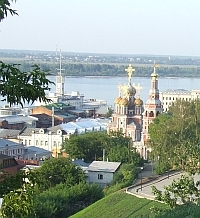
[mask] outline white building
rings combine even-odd
[[[87,175],[86,173],[87,178],[87,182],[91,183],[95,183],[100,185],[103,187],[104,187],[108,184],[113,180],[114,173],[118,170],[121,164],[120,162],[115,162],[97,161],[93,161],[89,166],[87,169]]]
[[[182,89],[169,89],[164,92],[160,92],[160,99],[163,105],[164,112],[168,111],[169,107],[173,104],[172,103],[179,99],[182,100],[189,101],[200,98],[200,90],[192,90],[190,91]]]
[[[26,128],[22,130],[18,136],[19,142],[22,143],[27,146],[33,146],[33,145],[53,152],[53,156],[56,156],[60,151],[62,147],[62,143],[72,135],[70,134],[84,134],[85,132],[102,131],[106,131],[107,127],[107,125],[97,120],[93,120],[89,119],[91,120],[80,120],[77,122],[71,122],[58,125],[47,129],[41,128]]]

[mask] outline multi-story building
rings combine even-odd
[[[200,90],[192,90],[190,91],[182,89],[169,89],[163,92],[160,92],[160,99],[162,103],[164,112],[168,111],[169,107],[173,104],[172,103],[179,99],[187,101],[189,101],[200,98]]]
[[[53,127],[47,128],[26,128],[22,130],[18,136],[18,138],[19,142],[26,146],[30,146],[34,145],[40,148],[53,152],[53,156],[57,156],[61,151],[62,147],[62,143],[72,135],[70,134],[82,134],[86,132],[99,131],[105,131],[107,127],[107,125],[96,120],[85,120],[87,121],[70,122],[58,125]]]

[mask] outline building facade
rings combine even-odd
[[[164,112],[168,111],[169,107],[173,104],[172,103],[179,99],[182,100],[189,101],[197,99],[200,99],[200,90],[192,90],[190,91],[182,89],[169,89],[164,92],[160,92],[160,99],[162,103]]]

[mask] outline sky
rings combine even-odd
[[[18,11],[19,16],[10,16],[0,23],[0,49],[36,50],[45,51],[56,51],[56,48],[65,52],[86,53],[130,54],[169,55],[192,56],[200,56],[200,0],[18,0],[12,4],[12,8]]]

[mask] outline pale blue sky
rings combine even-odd
[[[56,50],[56,46],[63,51],[70,52],[112,53],[115,54],[142,54],[171,55],[200,56],[200,0],[17,0],[12,7],[18,10],[19,16],[9,17],[0,23],[0,49],[46,50],[52,51]]]

